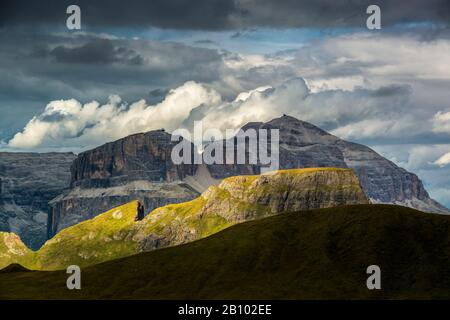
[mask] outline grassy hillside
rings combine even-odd
[[[13,233],[0,232],[0,269],[14,263],[18,263],[24,266],[30,267],[34,265],[35,254],[22,242],[19,236]]]
[[[199,197],[189,202],[169,205],[156,209],[140,222],[135,221],[137,202],[132,202],[113,209],[92,219],[63,230],[50,240],[36,253],[26,252],[27,263],[26,267],[38,270],[55,270],[64,269],[69,265],[75,264],[84,267],[150,250],[177,245],[206,237],[238,223],[288,211],[301,210],[347,204],[369,203],[355,174],[350,169],[324,168],[275,171],[269,174],[257,176],[241,176],[224,179],[219,186],[212,186]],[[8,259],[9,263],[22,262],[24,257],[20,260]],[[0,262],[0,268],[6,264]]]
[[[321,299],[359,299],[450,298],[450,216],[427,214],[404,207],[384,205],[356,205],[282,214],[236,225],[202,240],[175,247],[162,249],[108,262],[82,269],[82,291],[68,291],[65,287],[66,275],[63,271],[51,272],[20,272],[0,273],[0,299],[20,298],[85,299],[99,298],[104,299]],[[369,291],[366,287],[366,267],[372,264],[378,264],[382,271],[382,291]]]
[[[111,210],[94,218],[65,229],[60,232],[52,239],[46,242],[44,246],[37,252],[35,262],[34,269],[52,270],[59,269],[72,264],[82,266],[99,263],[105,261],[122,257],[138,252],[137,242],[132,237],[134,233],[136,226],[135,218],[137,209],[137,200]]]

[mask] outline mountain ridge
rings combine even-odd
[[[168,205],[155,209],[141,221],[135,221],[137,206],[136,201],[114,208],[89,220],[84,221],[60,231],[56,236],[49,240],[36,252],[31,253],[21,259],[25,267],[32,269],[48,270],[63,269],[72,264],[78,265],[83,267],[142,252],[185,243],[209,236],[228,227],[239,223],[289,211],[314,209],[349,204],[363,204],[368,203],[367,197],[362,190],[358,179],[351,169],[338,168],[299,169],[283,170],[256,176],[238,176],[225,179],[217,186],[211,186],[199,197],[188,202]],[[9,259],[2,262],[0,250],[0,266],[16,261]]]
[[[28,170],[12,171],[5,175],[5,168],[16,166],[17,160],[7,159],[0,154],[0,230],[18,232],[27,244],[36,249],[62,229],[93,217],[114,207],[138,198],[148,211],[164,205],[192,200],[211,185],[217,185],[224,177],[246,174],[259,174],[262,168],[257,165],[199,165],[173,166],[170,162],[170,149],[176,142],[170,141],[170,134],[161,129],[144,133],[140,133],[107,143],[92,150],[88,150],[76,156],[54,153],[45,161],[45,165],[30,163]],[[423,211],[449,214],[449,210],[432,199],[417,176],[396,165],[364,145],[342,140],[314,125],[285,115],[267,122],[249,122],[242,128],[274,128],[280,130],[280,169],[312,167],[331,167],[352,168],[359,177],[364,190],[374,203],[390,203],[412,207]],[[30,172],[39,179],[32,179],[19,189],[8,188],[8,178],[20,183],[23,172]],[[25,187],[31,189],[28,196]],[[7,177],[17,173],[18,177]],[[17,158],[20,154],[11,154]],[[68,167],[73,169],[70,175]],[[13,190],[13,199],[9,194]]]

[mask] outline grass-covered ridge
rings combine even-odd
[[[64,285],[68,275],[64,271],[52,272],[28,272],[0,274],[0,299],[247,299],[450,299],[450,216],[423,213],[406,207],[386,205],[355,205],[281,214],[239,224],[204,239],[179,246],[148,252],[86,268],[82,271],[82,291],[68,291]],[[381,268],[381,290],[368,290],[366,286],[366,268],[374,263]]]
[[[26,252],[27,262],[26,267],[39,270],[52,270],[63,269],[72,264],[84,267],[154,249],[186,243],[209,236],[238,223],[288,211],[303,210],[349,204],[363,204],[368,202],[353,171],[346,169],[324,168],[304,169],[283,170],[256,176],[240,176],[224,179],[219,186],[212,186],[196,199],[184,203],[167,205],[154,210],[141,221],[135,222],[137,202],[135,201],[118,207],[96,217],[63,230],[45,244],[38,252]],[[9,263],[20,262],[10,258]]]

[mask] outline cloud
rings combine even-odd
[[[239,14],[239,9],[235,6],[235,1],[225,0],[198,0],[194,1],[182,0],[154,0],[150,1],[144,0],[135,0],[131,3],[118,0],[98,0],[94,1],[84,0],[77,0],[76,4],[81,8],[82,18],[82,23],[95,26],[140,27],[156,26],[165,28],[186,29],[206,29],[210,30],[221,29],[229,25],[230,14]],[[60,24],[64,26],[67,18],[66,9],[73,2],[65,0],[49,0],[38,3],[21,0],[1,2],[0,9],[0,25],[6,26],[24,24]]]
[[[124,47],[115,47],[112,41],[107,39],[97,39],[97,40],[89,42],[83,45],[75,47],[69,47],[61,45],[56,47],[49,52],[48,55],[54,58],[56,62],[64,63],[99,64],[104,64],[119,63],[133,65],[144,65],[144,58],[135,51],[135,50]]]
[[[190,81],[168,92],[167,96],[159,103],[150,105],[142,99],[128,106],[117,96],[112,96],[107,104],[101,105],[95,101],[83,105],[75,99],[51,101],[46,107],[43,113],[29,121],[21,132],[17,133],[9,142],[9,147],[20,148],[32,148],[65,147],[84,148],[131,134],[163,127],[169,131],[179,128],[192,125],[194,120],[202,120],[204,128],[237,129],[250,121],[267,121],[285,113],[310,122],[325,128],[335,127],[334,133],[346,138],[401,135],[412,130],[410,121],[398,122],[405,117],[399,110],[408,98],[409,90],[382,88],[371,90],[358,88],[352,91],[331,90],[315,93],[310,91],[303,78],[294,78],[274,87],[266,86],[243,92],[237,95],[233,101],[228,101],[217,91],[210,86]],[[390,94],[379,94],[386,91]],[[327,112],[327,117],[322,116]]]
[[[444,167],[450,164],[450,152],[443,155],[433,163],[441,167]]]
[[[450,112],[444,112],[438,111],[440,112],[436,113],[433,119],[433,131],[437,132],[441,132],[450,133]]]
[[[210,30],[259,27],[346,27],[350,26],[365,27],[367,17],[366,8],[373,3],[369,0],[343,1],[325,0],[308,1],[288,0],[177,0],[168,1],[164,0],[135,0],[131,6],[128,2],[117,0],[98,0],[94,2],[86,0],[78,0],[77,5],[81,6],[83,22],[89,25],[134,27],[141,26],[155,26],[164,28]],[[23,0],[3,1],[0,6],[0,23],[7,26],[28,23],[43,23],[64,24],[66,18],[65,11],[71,1],[49,0],[42,2],[31,2]],[[396,1],[380,0],[376,3],[381,7],[383,25],[391,25],[396,23],[415,22],[429,22],[448,23],[448,0],[422,0]]]
[[[47,148],[72,148],[76,151],[80,149],[91,147],[104,142],[120,138],[130,134],[164,127],[169,130],[174,130],[189,114],[191,110],[204,103],[212,106],[220,102],[220,96],[214,91],[194,82],[186,82],[185,84],[171,91],[161,103],[149,107],[143,99],[128,106],[122,102],[119,96],[111,96],[107,104],[101,105],[95,101],[83,105],[75,99],[53,101],[48,104],[42,114],[31,119],[21,132],[17,133],[8,143],[9,147],[20,149]]]
[[[24,127],[31,115],[36,114],[45,102],[54,100],[105,101],[110,94],[117,94],[125,101],[135,101],[142,98],[151,106],[164,100],[168,88],[177,88],[187,81],[204,83],[220,95],[225,108],[219,113],[210,111],[207,104],[183,121],[192,121],[192,117],[211,112],[204,120],[214,123],[216,117],[230,123],[243,123],[245,119],[268,117],[286,113],[314,123],[344,138],[370,144],[387,143],[413,143],[420,141],[427,143],[442,143],[448,141],[449,133],[440,129],[444,123],[435,116],[439,111],[443,116],[450,100],[449,57],[443,53],[450,50],[450,40],[440,39],[424,42],[414,35],[406,34],[381,36],[369,33],[357,33],[314,41],[298,50],[269,55],[236,53],[215,49],[201,48],[170,42],[118,39],[80,35],[69,39],[60,36],[36,37],[33,44],[17,52],[13,36],[0,32],[3,41],[0,56],[0,93],[2,97],[0,126],[10,128],[1,133],[4,140]],[[257,93],[241,108],[234,100],[240,93],[271,85],[275,93],[259,98]],[[139,68],[133,65],[134,57],[139,57]],[[301,79],[296,85],[286,79]],[[288,91],[291,86],[298,89]]]
[[[242,86],[232,89],[220,80],[228,78],[227,74],[231,73],[230,68],[225,66],[223,56],[215,49],[198,48],[176,43],[144,40],[112,39],[95,38],[91,35],[69,38],[56,35],[48,35],[16,32],[10,33],[0,29],[0,40],[2,47],[0,54],[0,116],[0,139],[5,139],[23,127],[33,115],[40,113],[48,101],[73,98],[79,101],[89,101],[93,100],[104,101],[112,94],[119,94],[124,101],[134,101],[141,98],[146,99],[154,103],[162,101],[152,93],[157,88],[175,88],[190,80],[206,83],[215,83],[224,96],[233,96],[232,90],[242,91]]]
[[[435,160],[444,154],[450,153],[450,144],[439,144],[435,145],[431,144],[426,145],[414,144],[392,144],[390,145],[378,145],[372,146],[377,152],[404,168],[417,174],[422,180],[428,192],[437,200],[448,207],[450,207],[450,191],[449,186],[450,166],[441,167],[435,164]]]
[[[447,53],[450,49],[450,40],[438,38],[432,41],[422,41],[419,35],[412,34],[376,33],[368,33],[360,32],[352,34],[339,36],[313,42],[297,51],[293,56],[292,62],[300,68],[304,76],[313,79],[346,77],[358,75],[363,75],[371,81],[395,79],[399,81],[411,82],[412,78],[422,80],[429,80],[433,79],[450,80],[450,57]]]

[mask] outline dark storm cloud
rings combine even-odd
[[[66,9],[69,5],[76,4],[81,7],[83,23],[90,25],[115,26],[156,26],[165,28],[214,29],[221,29],[229,25],[229,15],[239,12],[233,1],[221,0],[198,0],[194,1],[182,0],[135,0],[131,1],[113,0],[79,0],[75,1],[59,0],[33,1],[15,0],[13,1],[3,1],[0,5],[0,23],[4,25],[28,23],[52,23],[65,24],[67,16]]]
[[[99,39],[74,48],[63,46],[57,46],[49,52],[49,55],[54,58],[57,62],[66,63],[102,64],[120,63],[132,65],[142,65],[144,62],[144,58],[138,54],[135,50],[123,47],[115,47],[111,40],[103,39]]]
[[[4,139],[23,127],[26,122],[41,110],[49,101],[74,98],[83,102],[95,100],[104,101],[112,94],[119,94],[124,101],[132,102],[144,98],[153,103],[164,99],[163,91],[149,95],[150,90],[161,88],[174,88],[189,80],[210,83],[218,80],[224,67],[221,55],[215,50],[191,47],[181,44],[167,42],[147,41],[143,40],[139,41],[123,39],[107,40],[100,38],[95,39],[90,36],[64,37],[56,35],[36,34],[14,30],[0,30],[0,41],[2,45],[0,52],[0,127],[1,133],[0,140]]]
[[[410,94],[412,89],[409,85],[402,85],[395,84],[391,85],[385,86],[379,88],[375,90],[374,89],[370,96],[377,97],[390,97],[400,95],[406,95]]]
[[[75,1],[60,0],[34,1],[17,0],[13,1],[3,1],[0,5],[0,25],[11,25],[29,23],[48,23],[65,24],[67,6],[75,3],[81,7],[83,23],[88,25],[105,26],[153,26],[165,28],[186,29],[199,29],[210,30],[255,27],[325,27],[348,26],[364,27],[367,18],[366,9],[369,5],[374,4],[373,0],[338,1],[332,0],[208,0],[154,0],[150,1],[144,0],[123,1],[119,0],[99,0],[95,1],[81,0]],[[450,0],[420,0],[398,1],[380,0],[374,2],[382,8],[382,25],[391,25],[396,23],[428,21],[448,24],[449,20]]]
[[[240,9],[246,12],[247,17],[243,20],[244,24],[247,19],[251,25],[260,26],[278,26],[303,27],[307,26],[326,27],[350,26],[365,27],[367,17],[366,10],[369,5],[375,4],[381,7],[382,25],[390,25],[398,23],[417,22],[421,21],[447,23],[448,25],[449,17],[450,0],[415,0],[403,1],[381,0],[376,1],[370,0],[339,1],[333,0],[302,1],[288,0],[279,0],[275,1],[269,0],[248,0],[242,2]]]

